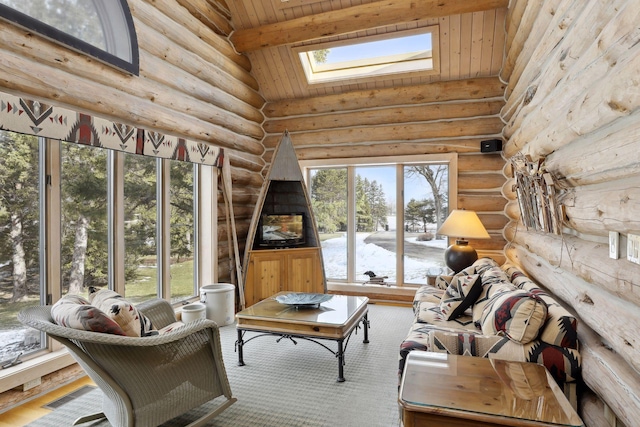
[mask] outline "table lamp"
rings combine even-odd
[[[453,210],[437,232],[438,234],[456,238],[456,242],[445,250],[445,262],[448,267],[456,273],[469,266],[475,262],[478,258],[476,251],[468,243],[467,238],[474,239],[489,239],[490,237],[477,215],[474,211],[464,210]]]

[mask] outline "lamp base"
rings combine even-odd
[[[448,267],[456,273],[473,264],[478,258],[477,252],[470,246],[466,240],[456,240],[456,243],[448,247],[445,251],[445,262]]]

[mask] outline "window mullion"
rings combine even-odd
[[[356,171],[354,166],[347,166],[347,204],[348,208],[347,229],[347,282],[352,283],[356,281],[355,274],[356,262],[355,258],[356,244],[356,177]]]
[[[109,286],[121,295],[125,295],[125,247],[124,224],[124,153],[108,150],[108,187],[107,191],[108,203],[108,232],[111,237],[108,242],[109,252]]]
[[[163,159],[157,159],[157,229],[156,234],[158,238],[157,251],[157,257],[158,295],[166,300],[170,300],[171,296],[170,287],[170,191],[170,161]]]
[[[404,164],[400,163],[396,165],[396,249],[396,286],[404,286],[404,234],[405,232],[404,225]]]

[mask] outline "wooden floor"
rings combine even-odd
[[[60,387],[49,393],[34,398],[29,400],[17,407],[0,414],[0,427],[21,427],[53,411],[42,407],[86,385],[95,385],[89,377],[85,376],[66,385]]]

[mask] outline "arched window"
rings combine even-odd
[[[132,18],[126,0],[0,0],[0,17],[6,20],[106,63],[136,75],[139,73],[139,60],[137,40]]]

